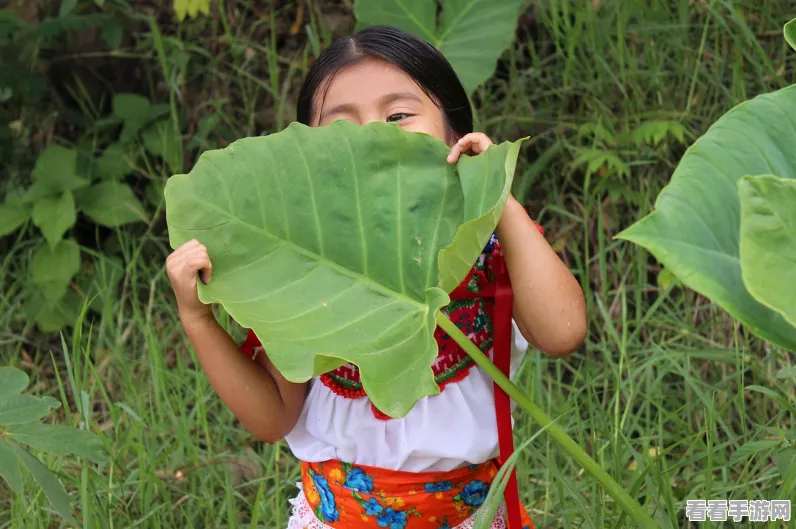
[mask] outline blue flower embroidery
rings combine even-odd
[[[438,482],[426,483],[424,488],[426,493],[432,493],[443,492],[452,490],[452,485],[451,481],[444,481]]]
[[[347,475],[344,487],[363,494],[370,494],[373,490],[373,479],[367,475],[361,468],[353,468]]]
[[[325,522],[335,522],[339,520],[339,513],[336,507],[335,498],[328,486],[328,482],[326,478],[313,472],[312,471],[311,476],[318,491],[320,499],[320,510]]]
[[[407,522],[407,514],[401,511],[396,511],[389,507],[377,518],[377,523],[379,527],[391,529],[405,529]]]
[[[483,481],[475,480],[466,485],[460,496],[466,505],[473,507],[478,507],[482,505],[486,498],[489,488],[487,484]]]
[[[383,506],[379,504],[375,498],[370,498],[368,502],[364,504],[365,510],[365,514],[369,516],[376,516],[381,514],[384,510]]]

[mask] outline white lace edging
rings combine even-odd
[[[289,500],[292,506],[292,513],[288,523],[287,529],[334,529],[320,522],[315,516],[306,498],[301,484],[296,484],[299,488],[299,494],[293,499]],[[490,529],[507,529],[507,524],[504,515],[504,508],[501,504]],[[452,529],[471,529],[474,527],[476,516],[474,515]]]

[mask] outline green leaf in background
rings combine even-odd
[[[133,170],[127,158],[132,156],[124,145],[120,143],[115,143],[108,146],[96,160],[96,173],[99,178],[106,180],[118,180],[132,173]]]
[[[4,438],[0,437],[0,476],[10,487],[16,494],[22,494],[24,489],[24,485],[21,472],[19,459],[14,452],[11,447]]]
[[[153,124],[142,133],[142,138],[145,148],[152,154],[163,158],[172,174],[183,170],[183,165],[182,139],[175,131],[174,124],[169,120],[163,120]]]
[[[738,183],[741,200],[741,227],[740,252],[742,276],[747,289],[759,302],[780,314],[796,328],[796,178],[784,179],[771,175],[743,177]]]
[[[796,463],[796,446],[792,446],[779,451],[775,455],[775,465],[778,471],[783,478],[787,477]]]
[[[77,281],[80,291],[84,293],[88,300],[92,309],[100,313],[107,307],[113,306],[117,295],[117,288],[124,276],[124,268],[120,260],[99,253],[90,265],[84,265],[81,275]]]
[[[791,47],[796,51],[796,19],[793,19],[785,25],[784,30],[784,35],[786,40]]]
[[[226,149],[204,153],[189,175],[175,175],[166,185],[167,220],[172,248],[198,237],[207,247],[215,270],[209,285],[200,285],[200,297],[205,303],[218,302],[242,325],[255,330],[276,367],[290,380],[303,381],[351,361],[359,367],[365,391],[380,410],[394,417],[404,416],[419,398],[439,393],[430,367],[438,352],[434,336],[436,312],[450,300],[440,282],[449,287],[462,280],[491,236],[478,214],[494,219],[505,204],[517,153],[517,144],[494,145],[492,156],[463,157],[456,168],[445,162],[449,148],[442,142],[424,134],[406,132],[393,124],[379,123],[363,126],[341,121],[317,129],[294,123],[277,135],[239,140]],[[461,277],[442,280],[440,250],[452,246],[450,261],[470,262],[468,268],[458,267]],[[489,196],[493,204],[481,202],[481,194]],[[477,190],[463,189],[463,185],[477,185]]]
[[[107,227],[114,228],[123,225],[136,222],[144,222],[148,220],[143,206],[128,185],[115,181],[108,181],[96,184],[82,191],[78,196],[78,206],[84,213],[97,223]]]
[[[33,202],[45,196],[57,195],[68,191],[72,191],[84,187],[88,184],[87,180],[77,175],[77,154],[75,150],[56,145],[49,145],[38,155],[33,171],[34,185],[29,189],[24,198],[29,202]]]
[[[44,452],[55,455],[75,455],[85,457],[92,461],[99,463],[107,461],[108,457],[99,438],[90,432],[61,425],[33,424],[25,424],[8,428],[6,433],[9,438],[19,443]]]
[[[437,22],[437,0],[356,0],[355,13],[358,27],[381,25],[396,26],[425,40],[440,50],[455,70],[466,90],[471,93],[493,75],[498,59],[514,39],[518,16],[526,0],[443,0],[439,26]]]
[[[112,19],[102,25],[101,33],[101,37],[112,50],[116,50],[120,48],[123,36],[124,26],[119,20]]]
[[[52,248],[48,245],[42,245],[34,252],[31,262],[31,276],[34,284],[39,290],[47,301],[54,302],[63,297],[71,280],[78,272],[80,268],[80,248],[74,240],[62,240]]]
[[[649,251],[685,285],[711,299],[762,337],[796,351],[796,328],[787,322],[782,315],[760,303],[750,294],[743,282],[740,248],[741,207],[737,181],[745,175],[775,174],[783,178],[796,177],[796,85],[773,93],[759,96],[736,107],[723,116],[698,140],[686,152],[667,186],[656,200],[655,211],[617,236],[640,245]]]
[[[205,15],[209,15],[211,0],[174,0],[174,10],[179,21],[183,21],[188,16],[192,18],[196,17],[200,12]]]
[[[77,4],[77,0],[62,0],[59,10],[59,17],[63,17],[69,15],[73,11]]]
[[[47,300],[40,291],[33,292],[24,302],[23,311],[28,318],[36,323],[40,332],[47,334],[55,332],[75,324],[82,309],[84,300],[78,293],[69,289],[64,296],[54,301]]]
[[[0,366],[0,399],[12,395],[21,393],[28,385],[29,379],[25,372],[9,366]]]
[[[137,94],[131,93],[120,93],[114,95],[112,103],[113,114],[125,121],[141,121],[145,119],[148,114],[151,104],[147,98]]]
[[[30,219],[31,213],[30,208],[19,200],[15,198],[11,200],[7,199],[5,203],[0,204],[0,237],[5,236],[15,231]]]
[[[12,447],[18,456],[60,515],[73,524],[77,524],[72,514],[72,510],[68,495],[61,484],[52,472],[48,469],[37,459],[15,444],[11,443]]]
[[[35,397],[30,395],[20,394],[11,394],[0,399],[0,425],[7,425],[24,424],[36,421],[50,414],[51,409],[56,408],[60,406],[60,402],[51,397]]]
[[[34,205],[32,215],[33,223],[40,228],[51,249],[55,247],[62,239],[64,233],[74,225],[77,219],[74,199],[71,192],[67,191],[58,197],[47,197],[39,199]]]

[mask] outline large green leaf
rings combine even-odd
[[[492,76],[500,55],[513,41],[518,17],[525,0],[444,0],[439,24],[437,24],[437,0],[356,0],[355,11],[358,27],[384,25],[397,27],[424,39],[439,49],[451,64],[468,92],[472,91]]]
[[[75,224],[76,220],[76,210],[73,196],[70,191],[66,191],[61,196],[53,197],[45,197],[38,200],[34,205],[32,215],[32,219],[35,225],[39,227],[51,248],[54,248],[61,240],[65,232]]]
[[[796,327],[796,179],[784,179],[771,175],[744,177],[739,182],[741,202],[741,224],[740,255],[743,280],[748,290],[759,302],[783,315],[790,324]]]
[[[424,134],[405,132],[393,124],[377,123],[362,127],[343,121],[319,129],[293,124],[283,132],[266,137],[239,140],[226,149],[204,153],[190,174],[173,176],[166,185],[167,220],[173,248],[195,237],[207,246],[214,266],[210,284],[199,286],[203,302],[220,302],[240,324],[255,330],[277,368],[290,380],[303,381],[351,361],[360,367],[364,389],[378,408],[392,416],[403,416],[420,397],[439,393],[430,368],[438,348],[433,336],[436,312],[449,301],[447,294],[465,276],[489,238],[507,198],[520,142],[491,146],[489,156],[463,157],[456,167],[446,164],[447,145]],[[445,259],[438,255],[447,248]]]
[[[107,460],[107,455],[100,439],[90,432],[61,425],[33,424],[26,424],[11,427],[7,429],[7,436],[17,442],[53,455],[69,455],[73,454],[87,458],[95,462],[103,462]]]
[[[687,151],[674,173],[670,183],[661,193],[655,202],[655,211],[618,236],[646,248],[684,284],[716,302],[762,337],[796,351],[796,328],[788,323],[782,315],[759,302],[747,290],[742,279],[739,243],[740,237],[740,201],[737,183],[745,175],[774,174],[782,178],[796,178],[796,85],[776,92],[760,96],[737,106],[720,119]]]

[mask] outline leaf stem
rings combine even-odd
[[[455,341],[465,350],[468,354],[493,380],[502,389],[540,425],[567,454],[575,459],[592,477],[596,479],[627,514],[642,528],[659,529],[661,528],[640,505],[628,495],[620,485],[608,474],[555,422],[491,362],[487,356],[460,331],[458,327],[442,312],[438,312],[436,316],[437,324]]]

